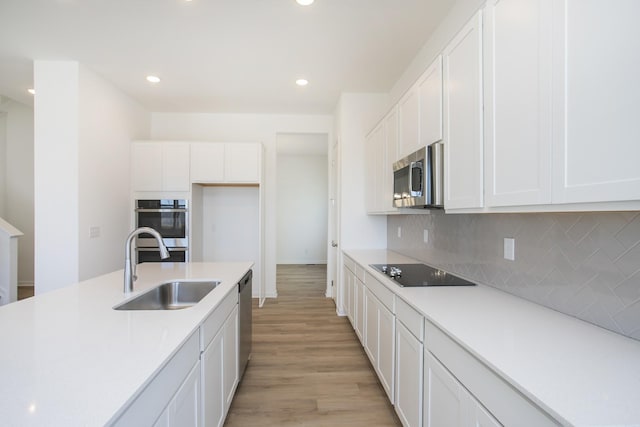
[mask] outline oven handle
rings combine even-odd
[[[154,251],[155,252],[159,252],[159,248],[157,247],[139,247],[134,249],[137,251],[142,252],[150,252]],[[189,249],[185,247],[168,247],[169,252],[185,252]]]
[[[187,212],[187,209],[182,208],[180,209],[171,208],[165,209],[151,209],[141,208],[137,208],[136,207],[135,212],[139,212],[160,213]]]

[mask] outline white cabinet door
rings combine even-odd
[[[236,305],[226,319],[220,329],[202,354],[202,389],[203,425],[208,426],[222,426],[238,382],[238,365],[237,361],[238,349],[238,309]]]
[[[195,183],[220,183],[224,182],[225,143],[191,143],[191,181]]]
[[[366,173],[365,180],[365,200],[367,213],[381,213],[379,198],[381,199],[382,184],[381,177],[384,154],[384,146],[385,130],[384,123],[380,123],[367,137],[365,144],[365,169]]]
[[[162,143],[163,150],[162,151],[162,191],[190,191],[190,161],[189,144],[185,143]]]
[[[153,142],[134,142],[132,146],[132,191],[189,191],[190,183],[189,171],[190,165],[189,144],[185,143]]]
[[[413,85],[408,91],[400,100],[398,104],[399,130],[399,157],[401,158],[417,150],[420,142],[420,99],[417,85]]]
[[[355,329],[358,336],[363,344],[365,343],[366,320],[365,299],[366,293],[365,295],[364,285],[360,279],[357,277],[355,281],[354,292],[356,303],[356,324]]]
[[[162,191],[162,143],[155,143],[151,142],[139,143],[132,143],[132,162],[131,167],[132,171],[132,185],[133,191]]]
[[[563,0],[554,2],[555,9],[554,62],[560,65],[554,77],[554,104],[557,108],[553,118],[558,125],[554,134],[554,186],[553,203],[640,200],[640,120],[640,86],[636,83],[640,72],[640,28],[637,24],[637,18],[640,14],[640,2],[632,0],[606,1]]]
[[[350,322],[354,327],[354,315],[355,311],[354,306],[355,301],[354,298],[354,284],[353,286],[354,275],[351,271],[347,266],[343,264],[343,295],[344,295],[342,303],[343,303],[344,309]]]
[[[553,0],[489,0],[485,9],[484,48],[485,70],[485,117],[485,206],[508,206],[542,204],[551,204],[552,99],[552,12]]]
[[[394,387],[395,355],[395,317],[392,312],[385,307],[382,303],[378,301],[378,347],[377,370],[380,381],[384,388],[391,403],[394,404]]]
[[[378,312],[377,301],[374,295],[369,290],[365,290],[365,330],[365,337],[364,344],[365,350],[374,368],[377,366],[378,342]]]
[[[399,211],[393,205],[393,195],[394,191],[393,174],[393,164],[398,158],[398,151],[399,129],[397,108],[394,107],[387,115],[384,120],[385,132],[385,144],[384,149],[385,153],[381,170],[379,190],[381,197],[378,201],[379,208],[386,213],[394,213]]]
[[[201,357],[202,363],[202,395],[203,425],[207,427],[218,427],[223,425],[225,415],[224,406],[224,347],[223,343],[224,335],[224,329],[221,329],[213,339],[203,353]]]
[[[395,409],[404,427],[417,427],[422,425],[422,413],[423,401],[422,397],[423,389],[423,344],[415,337],[411,333],[401,322],[396,321],[396,375],[395,398]]]
[[[223,377],[224,385],[225,409],[226,414],[233,398],[238,382],[239,375],[238,370],[238,335],[239,331],[238,326],[238,307],[236,306],[225,322],[223,327],[224,367]]]
[[[200,392],[201,388],[200,377],[200,362],[198,362],[193,369],[172,400],[169,407],[169,426],[176,427],[200,427]]]
[[[438,55],[436,59],[427,69],[418,81],[419,103],[419,127],[420,147],[442,140],[443,136],[443,96],[442,56]]]
[[[476,208],[483,206],[483,147],[482,124],[482,14],[480,10],[456,36],[445,49],[443,53],[444,99],[444,135],[445,157],[445,209]]]
[[[260,183],[262,150],[261,144],[257,143],[227,143],[225,146],[225,181],[231,183]]]
[[[425,350],[424,391],[424,427],[439,427],[443,426],[460,427],[498,427],[502,425],[489,413],[435,357]]]

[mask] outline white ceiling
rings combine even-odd
[[[75,60],[112,82],[152,112],[215,112],[325,114],[333,113],[340,92],[388,92],[455,0],[317,0],[312,6],[302,7],[292,0],[63,0],[0,0],[0,93],[25,103],[32,103],[26,89],[32,86],[32,60]],[[154,86],[144,80],[147,74],[157,74],[163,81]],[[306,88],[297,87],[294,81],[302,76],[311,82]]]

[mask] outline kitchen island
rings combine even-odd
[[[151,263],[139,265],[133,294],[125,296],[123,292],[123,270],[117,271],[58,290],[4,306],[0,310],[0,425],[100,426],[114,424],[166,366],[187,341],[198,342],[197,331],[231,292],[237,293],[237,283],[252,266],[251,262],[230,263]],[[113,307],[161,283],[177,279],[204,279],[220,281],[219,285],[195,306],[181,310],[163,311],[116,311]]]
[[[381,315],[368,322],[369,302],[373,301],[395,319],[396,339],[386,339],[387,348],[397,346],[395,357],[399,359],[407,347],[402,345],[407,336],[415,344],[414,377],[409,376],[408,396],[423,396],[403,408],[407,377],[402,377],[402,369],[406,364],[396,364],[394,404],[401,417],[407,413],[405,425],[426,426],[453,425],[446,421],[461,419],[460,425],[476,425],[467,416],[477,416],[483,426],[504,425],[640,426],[640,342],[487,286],[421,287],[401,287],[388,277],[372,268],[370,264],[422,263],[414,259],[388,250],[344,250],[344,279],[351,288],[345,295],[347,310],[355,329],[362,328],[365,350],[374,335],[368,332],[370,324],[380,323],[384,319]],[[378,339],[383,343],[384,336],[381,330]],[[386,371],[379,369],[379,377]]]

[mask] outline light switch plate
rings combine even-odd
[[[505,259],[513,261],[515,260],[515,239],[513,238],[504,238],[504,259]]]
[[[397,231],[397,237],[400,238],[402,237],[402,231],[400,226],[398,226]]]
[[[93,239],[94,238],[98,238],[100,235],[100,227],[96,226],[91,226],[90,229],[89,237]]]

